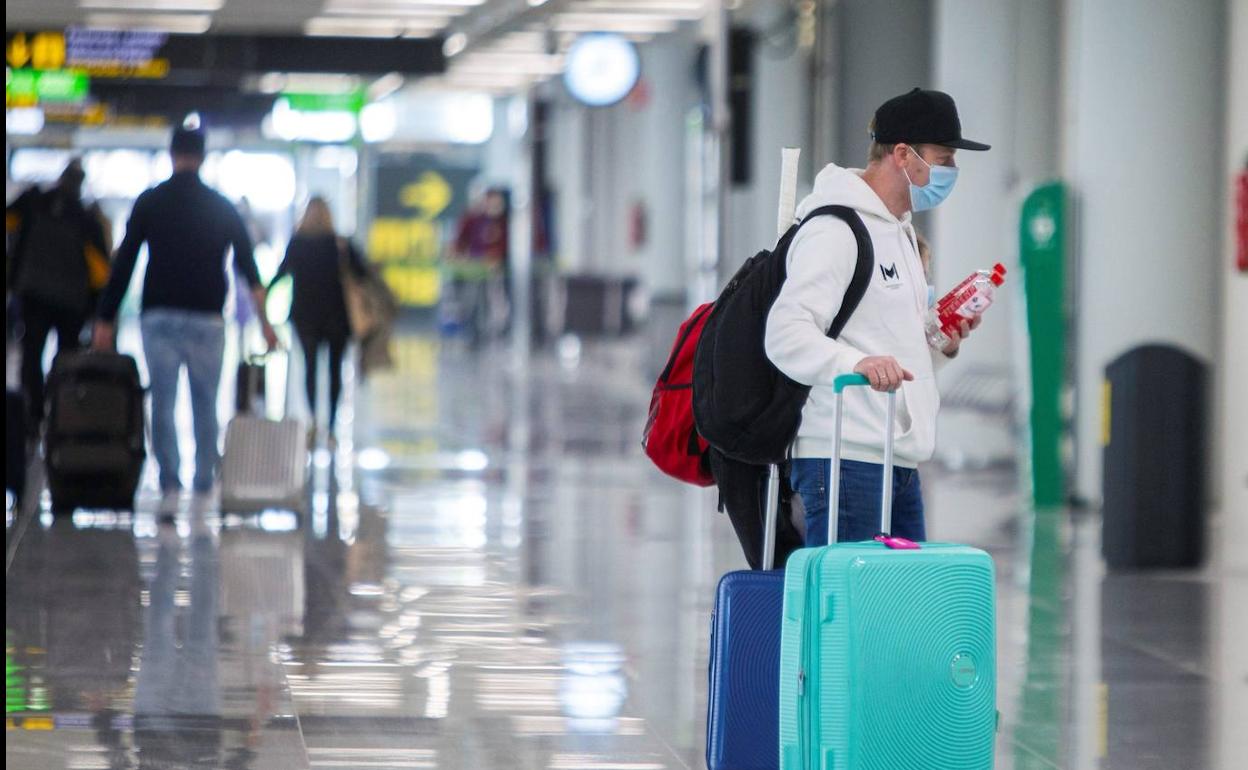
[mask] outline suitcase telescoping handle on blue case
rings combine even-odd
[[[849,387],[868,386],[870,381],[865,375],[857,374],[840,375],[834,380],[835,402],[833,441],[828,490],[829,530],[828,539],[829,545],[837,543],[839,519],[839,496],[841,477],[840,461],[841,455],[843,406],[844,390]],[[880,525],[880,537],[875,538],[891,548],[911,548],[916,547],[908,541],[891,537],[892,520],[894,451],[894,438],[896,414],[896,391],[890,391],[887,395],[887,412],[885,428]]]
[[[774,569],[775,551],[778,521],[781,470],[779,465],[773,464],[768,466],[763,544],[763,551],[761,563],[762,570],[768,571]]]

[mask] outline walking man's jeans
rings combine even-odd
[[[222,371],[225,339],[223,318],[219,314],[165,309],[144,312],[141,323],[144,350],[150,377],[153,451],[158,465],[162,492],[176,491],[182,487],[179,476],[180,457],[175,416],[180,371],[185,367],[189,381],[196,453],[193,490],[200,493],[211,491],[220,459],[217,411],[218,389]]]
[[[842,459],[839,501],[838,542],[868,541],[879,533],[883,469],[881,465]],[[831,465],[828,459],[796,458],[792,460],[791,483],[794,490],[800,494],[805,511],[806,531],[805,542],[808,547],[828,545],[828,486]],[[916,469],[894,467],[892,535],[918,541],[926,540],[923,504],[919,474]]]

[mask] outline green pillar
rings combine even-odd
[[[1062,396],[1066,374],[1067,326],[1066,190],[1059,181],[1039,186],[1024,200],[1020,225],[1020,254],[1024,277],[1031,372],[1030,449],[1030,478],[1033,503],[1036,508],[1065,505],[1067,497],[1062,445],[1066,430],[1066,420],[1063,413]]]

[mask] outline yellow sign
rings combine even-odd
[[[437,303],[440,293],[440,274],[438,266],[440,251],[440,226],[437,222],[419,218],[379,217],[373,221],[369,231],[368,252],[372,259],[382,264],[383,276],[402,304],[412,306],[431,306]]]
[[[401,304],[416,307],[430,307],[438,303],[440,296],[440,273],[437,267],[418,267],[398,265],[383,268],[383,276]]]
[[[19,33],[9,42],[6,52],[6,65],[13,68],[21,68],[27,66],[30,62],[30,51],[25,33]]]
[[[167,77],[171,67],[169,59],[154,57],[131,61],[120,58],[115,54],[108,54],[108,58],[84,58],[82,53],[76,50],[72,62],[68,57],[69,51],[64,33],[57,31],[42,31],[31,34],[21,32],[13,35],[6,48],[6,62],[8,67],[15,69],[30,67],[37,70],[56,70],[68,67],[97,78],[134,78],[157,79]]]
[[[106,105],[99,103],[92,103],[84,105],[48,105],[44,107],[45,122],[54,123],[61,123],[77,125],[96,126],[117,122],[110,114]]]
[[[369,254],[374,260],[385,263],[398,261],[413,262],[435,262],[439,254],[439,226],[436,222],[419,219],[407,219],[391,217],[378,217],[372,224],[369,235]]]
[[[50,731],[55,729],[55,723],[53,719],[49,717],[24,717],[19,720],[9,719],[6,720],[6,731],[18,728],[34,731]]]
[[[400,192],[400,200],[403,206],[420,210],[423,218],[431,220],[440,215],[452,201],[454,191],[443,176],[435,171],[426,171],[414,182],[404,186]]]
[[[115,78],[129,78],[160,79],[166,77],[170,70],[170,63],[168,59],[158,58],[147,62],[134,64],[119,62],[94,62],[85,64],[77,67],[93,77],[110,79]]]
[[[40,32],[35,34],[31,44],[31,64],[35,69],[48,70],[60,69],[65,65],[66,57],[66,48],[64,34],[57,32]]]
[[[21,68],[28,66],[41,70],[56,70],[65,66],[66,56],[65,36],[60,32],[48,32],[40,32],[28,37],[26,33],[17,33],[9,43],[6,52],[6,60],[8,67]]]

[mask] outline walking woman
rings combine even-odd
[[[343,360],[351,330],[344,294],[342,270],[347,269],[360,278],[366,273],[362,256],[347,239],[337,235],[328,203],[323,197],[315,196],[310,200],[270,287],[286,275],[292,278],[292,302],[290,316],[304,352],[306,391],[314,426],[308,444],[317,447],[319,435],[315,425],[319,350],[327,346],[329,358],[329,422],[326,437],[331,448],[335,446],[334,427],[341,390]]]

